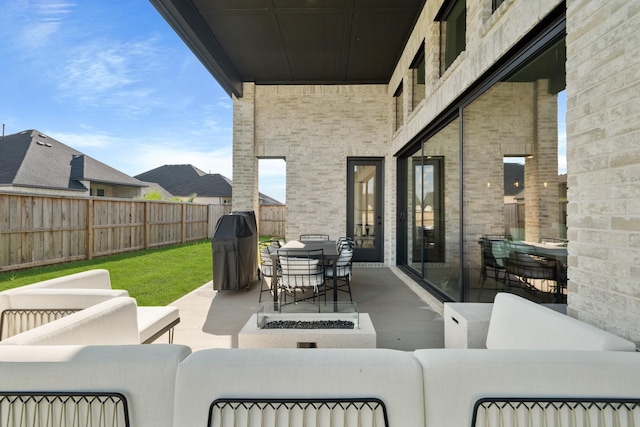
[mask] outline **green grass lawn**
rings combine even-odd
[[[166,305],[195,289],[212,280],[212,255],[210,239],[197,242],[119,254],[86,260],[0,273],[0,291],[25,285],[39,281],[96,268],[108,269],[113,289],[126,289],[131,297],[135,297],[139,306],[157,305]]]

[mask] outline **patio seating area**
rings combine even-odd
[[[351,284],[352,297],[361,313],[368,313],[374,325],[377,336],[377,347],[410,351],[422,348],[442,348],[444,344],[444,325],[442,317],[419,296],[397,275],[390,268],[354,266]],[[174,343],[189,345],[192,349],[217,348],[238,348],[238,334],[250,317],[258,311],[261,305],[259,301],[261,286],[260,281],[255,281],[248,290],[215,292],[211,283],[206,284],[190,294],[171,304],[179,308],[181,321],[175,328]],[[339,292],[340,301],[349,302],[349,292]],[[270,294],[266,291],[262,297],[262,302],[269,301]]]
[[[561,426],[589,425],[631,427],[640,423],[640,366],[634,343],[521,298],[504,293],[495,298],[485,348],[417,348],[413,351],[384,348],[291,350],[266,348],[243,349],[223,348],[199,349],[183,345],[12,345],[0,347],[0,372],[5,392],[0,391],[0,409],[8,427],[35,425],[99,427],[105,426],[180,427],[192,425],[229,426],[293,426],[385,426],[408,425],[417,427],[550,425]],[[403,298],[420,299],[386,268],[361,268],[363,277],[380,279],[400,297],[398,301],[387,299],[393,318],[379,322],[397,324],[408,320],[399,313],[424,309],[420,304],[412,305]],[[253,287],[242,299],[242,291],[217,293],[213,299],[242,312],[255,303],[259,287]],[[363,281],[353,289],[372,313],[383,315],[374,294],[391,295]],[[223,319],[212,317],[210,311],[220,311],[210,299],[205,328],[216,328]],[[176,303],[202,298],[202,291],[212,288],[209,283]],[[554,330],[554,334],[540,333],[540,328],[522,328],[529,321]],[[399,333],[385,331],[386,340],[407,338]]]

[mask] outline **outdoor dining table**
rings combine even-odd
[[[562,288],[567,286],[566,279],[566,268],[568,253],[566,245],[551,243],[532,242],[526,241],[519,242],[520,247],[523,245],[530,248],[527,252],[533,255],[538,255],[555,260],[556,262],[556,277],[558,281],[557,292],[558,301],[560,299]]]
[[[326,260],[330,260],[333,268],[333,291],[334,311],[337,311],[338,292],[337,283],[337,261],[339,254],[336,241],[328,240],[304,240],[306,241],[291,240],[277,250],[272,257],[273,261],[277,262],[278,255],[282,255],[286,256],[288,250],[315,250],[322,249],[324,258]],[[274,304],[278,304],[278,292],[274,292]],[[277,279],[277,276],[273,276]]]

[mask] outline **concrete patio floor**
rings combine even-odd
[[[442,318],[428,303],[428,293],[417,286],[411,286],[402,279],[403,274],[396,269],[384,267],[354,267],[351,287],[353,298],[361,312],[369,314],[377,334],[377,347],[411,351],[421,348],[442,348],[444,344],[444,323]],[[259,299],[260,281],[255,281],[248,291],[242,290],[218,292],[213,290],[212,281],[206,284],[171,304],[179,307],[181,321],[175,328],[174,343],[188,345],[195,351],[207,348],[238,348],[238,333],[249,319],[260,307]],[[339,300],[348,300],[348,294],[339,292]],[[167,336],[159,338],[156,343],[167,342]],[[270,294],[263,293],[263,301],[270,299]]]

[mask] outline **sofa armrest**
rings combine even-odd
[[[46,288],[35,288],[16,293],[3,295],[3,303],[0,309],[0,339],[5,339],[73,313],[115,297],[127,297],[129,293],[125,290],[103,289],[68,289]]]
[[[137,323],[137,306],[134,298],[124,297],[116,297],[76,312],[67,316],[19,334],[0,342],[0,345],[69,345],[80,344],[84,345],[117,344],[140,344]]]
[[[154,341],[168,331],[169,333],[169,343],[173,343],[173,328],[180,322],[179,311],[178,307],[170,306],[139,306],[137,312],[137,317],[139,337],[141,343],[146,344]]]
[[[29,289],[52,288],[77,289],[111,289],[111,285],[109,271],[105,269],[94,269],[38,282],[24,286],[7,290],[6,293],[18,293]]]
[[[486,345],[488,349],[575,350],[595,350],[636,351],[635,343],[576,319],[512,294],[506,293],[498,293],[495,298],[488,330]]]

